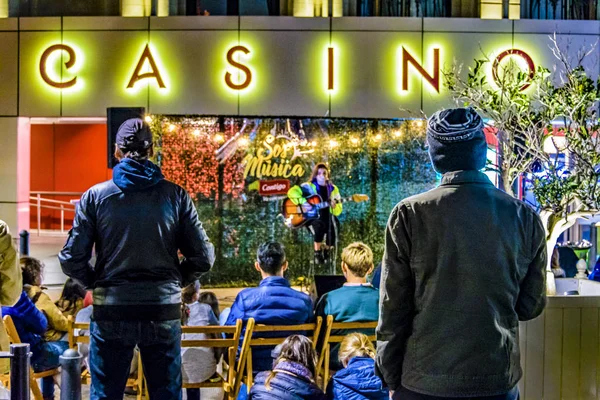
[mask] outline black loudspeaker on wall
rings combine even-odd
[[[107,131],[108,137],[107,144],[108,142],[107,151],[107,162],[108,168],[112,168],[119,162],[114,156],[116,135],[118,130],[122,123],[131,118],[144,118],[145,112],[145,107],[111,107],[107,109]]]

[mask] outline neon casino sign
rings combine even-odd
[[[83,67],[82,57],[77,54],[81,52],[68,44],[59,43],[51,45],[44,49],[39,59],[39,71],[40,77],[45,84],[54,89],[65,89],[72,88],[79,84],[77,73]],[[434,91],[440,93],[440,59],[441,47],[432,47],[427,55],[431,68],[426,67],[423,59],[421,63],[401,44],[396,59],[396,69],[401,72],[398,84],[400,92],[409,92],[409,74],[416,74],[429,84]],[[238,92],[248,89],[257,79],[256,74],[252,73],[251,64],[249,59],[252,54],[250,47],[242,45],[236,45],[229,48],[223,56],[227,64],[222,73],[222,84],[229,89]],[[167,71],[161,69],[155,59],[158,52],[152,51],[148,43],[135,63],[135,67],[126,84],[127,90],[131,90],[141,81],[154,82],[159,89],[166,89],[167,85],[163,76],[167,75]],[[331,92],[338,87],[337,77],[339,65],[337,61],[339,49],[331,47],[326,47],[326,64],[323,72],[325,79],[324,91]],[[531,56],[525,51],[513,48],[500,52],[493,62],[491,71],[492,79],[497,82],[499,65],[506,57],[519,57],[528,70],[528,77],[533,76],[535,65]],[[53,72],[59,65],[72,75],[65,80],[58,79]],[[291,173],[283,164],[280,176]],[[148,64],[148,72],[142,72],[143,64]],[[282,148],[278,152],[288,154]],[[530,85],[525,85],[520,89],[524,90]],[[269,82],[260,82],[265,85]],[[63,60],[62,54],[66,55]]]

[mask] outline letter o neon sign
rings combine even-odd
[[[499,78],[498,73],[498,68],[501,61],[505,58],[513,55],[521,57],[527,64],[529,72],[528,76],[530,82],[522,86],[520,89],[522,91],[529,87],[534,77],[535,71],[535,65],[531,57],[524,51],[517,49],[509,49],[499,54],[495,59],[492,66],[492,74],[494,81],[498,83]]]

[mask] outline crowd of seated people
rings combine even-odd
[[[51,300],[42,287],[42,281],[44,265],[37,259],[30,257],[21,257],[20,262],[22,274],[23,290],[18,302],[10,307],[2,306],[2,314],[11,316],[20,338],[23,343],[28,343],[32,354],[31,359],[31,364],[35,372],[40,372],[59,367],[59,357],[69,346],[66,335],[68,330],[68,315],[75,315],[83,306],[83,300],[85,296],[85,290],[74,281],[68,280],[65,284],[62,295],[56,303]],[[50,376],[42,378],[42,394],[45,399],[54,399],[54,378]]]
[[[211,292],[201,292],[198,280],[182,289],[182,326],[234,325],[239,318],[245,324],[252,317],[257,324],[274,325],[295,325],[314,321],[316,316],[334,315],[334,321],[343,322],[377,320],[378,290],[365,281],[373,268],[373,256],[369,247],[361,243],[352,243],[342,252],[342,270],[348,281],[344,286],[323,296],[316,306],[308,295],[293,289],[284,275],[288,266],[283,246],[277,242],[267,242],[259,247],[254,267],[263,277],[258,287],[244,289],[237,296],[231,308],[221,311],[216,295]],[[332,370],[340,370],[332,379],[328,392],[324,393],[316,383],[315,371],[317,356],[310,339],[302,335],[293,335],[275,349],[271,347],[257,348],[252,352],[255,383],[251,390],[242,385],[239,398],[271,398],[272,390],[284,390],[290,384],[296,388],[290,398],[317,399],[322,398],[343,399],[352,387],[352,375],[365,379],[365,370],[373,367],[374,350],[366,335],[355,334],[348,343],[343,343],[338,360],[337,350],[333,356]],[[11,307],[2,307],[3,315],[11,315],[22,341],[31,345],[32,365],[36,372],[58,367],[59,357],[68,347],[68,317],[72,316],[76,322],[90,323],[93,307],[91,297],[81,285],[72,279],[66,281],[60,298],[54,303],[45,292],[42,282],[44,264],[32,257],[21,257],[23,291],[17,303]],[[218,366],[223,360],[223,352],[207,348],[187,348],[182,348],[182,374],[184,383],[199,383],[215,377]],[[187,399],[223,399],[223,391],[192,389],[185,389]],[[45,399],[54,399],[54,382],[52,377],[42,378],[42,392]],[[88,345],[80,343],[78,349],[84,357],[83,369],[88,367]],[[368,390],[384,391],[380,379],[374,376],[367,377],[374,386]],[[203,334],[183,334],[183,339],[201,340],[208,338]],[[263,336],[288,336],[285,332],[264,334]],[[89,331],[81,330],[76,335],[89,335]],[[135,356],[131,373],[136,369]]]

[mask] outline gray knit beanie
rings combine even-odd
[[[427,139],[431,161],[435,170],[440,173],[462,170],[480,170],[485,167],[487,156],[487,145],[483,128],[483,121],[477,112],[470,107],[466,108],[447,109],[437,112],[430,117],[427,128]]]

